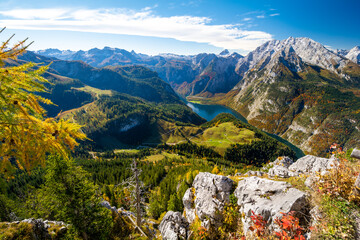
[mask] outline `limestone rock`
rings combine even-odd
[[[354,148],[350,156],[354,158],[360,159],[360,150],[359,150],[355,148],[355,150]]]
[[[247,172],[243,175],[246,176],[259,176],[259,177],[264,175],[265,173],[261,171],[253,171],[251,170]]]
[[[192,188],[188,188],[190,189],[187,189],[182,199],[185,211],[185,216],[188,221],[190,223],[194,221],[196,216],[195,211],[194,203],[195,197],[193,193],[193,189]]]
[[[284,157],[279,157],[274,161],[269,163],[269,165],[277,166],[276,165],[282,166],[286,168],[287,168],[295,162],[290,158],[286,156],[282,156]]]
[[[283,157],[279,158],[272,163],[269,164],[274,166],[269,169],[268,173],[269,177],[276,177],[274,176],[285,178],[296,176],[300,174],[304,174],[309,176],[305,182],[305,185],[311,188],[313,182],[317,180],[315,176],[317,173],[324,174],[330,169],[337,165],[339,163],[335,157],[328,158],[330,159],[317,157],[311,155],[307,155],[299,159],[293,164],[291,159],[287,157]]]
[[[159,229],[161,233],[162,237],[163,240],[170,240],[187,239],[188,235],[188,229],[189,225],[185,218],[182,216],[180,212],[176,212],[170,211],[165,214],[159,226]]]
[[[100,205],[112,211],[113,212],[117,212],[117,211],[116,207],[112,206],[111,206],[109,202],[104,200],[104,201],[101,202]]]
[[[269,169],[269,171],[268,173],[269,177],[273,177],[277,176],[279,177],[286,178],[290,177],[292,173],[290,173],[288,168],[284,166],[279,165],[275,165],[273,168]]]
[[[246,233],[251,225],[251,219],[252,211],[263,216],[265,220],[270,222],[270,228],[274,227],[273,223],[276,218],[281,216],[281,212],[295,211],[300,219],[304,220],[304,216],[308,216],[308,204],[305,193],[292,187],[288,183],[279,181],[274,181],[253,176],[240,181],[235,191],[235,195],[238,199],[238,204],[240,207],[240,212],[244,213],[245,217],[243,220],[244,225],[243,229]]]
[[[318,172],[323,175],[324,174],[330,169],[337,165],[338,163],[337,159],[334,157],[329,158],[329,159],[325,158],[317,157],[311,155],[307,155],[297,160],[296,162],[289,166],[289,170],[298,174],[315,174]]]
[[[217,226],[221,225],[221,216],[219,215],[219,211],[222,211],[225,204],[229,202],[229,197],[231,193],[233,186],[233,181],[229,178],[224,176],[212,174],[207,172],[200,172],[195,178],[193,185],[195,196],[191,195],[191,190],[188,189],[183,199],[183,201],[185,208],[185,213],[190,223],[195,219],[195,212],[199,218],[203,222],[203,226],[209,226],[209,224]],[[191,199],[195,199],[192,203]]]

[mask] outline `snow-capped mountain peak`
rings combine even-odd
[[[282,41],[276,40],[272,40],[265,43],[257,48],[253,51],[248,54],[245,58],[239,60],[236,68],[238,73],[242,74],[258,65],[260,62],[264,62],[264,58],[270,58],[266,61],[270,62],[271,57],[278,55],[279,51],[283,51],[286,49],[290,50],[298,56],[300,57],[303,62],[313,65],[316,65],[334,72],[338,68],[342,69],[346,64],[348,60],[342,56],[331,51],[326,48],[321,44],[309,38],[305,37],[293,38],[295,37],[290,37]]]
[[[354,62],[358,64],[360,64],[360,46],[357,46],[353,48],[349,51],[348,52],[345,56],[345,57]]]

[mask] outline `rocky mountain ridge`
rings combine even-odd
[[[349,50],[339,49],[335,50],[334,52],[349,59],[354,62],[360,64],[360,46],[355,46],[355,47]]]
[[[138,54],[133,51],[129,52],[123,49],[105,47],[102,50],[95,48],[88,51],[61,51],[57,49],[49,49],[36,51],[37,54],[53,58],[57,58],[63,60],[80,60],[94,67],[98,67],[124,65],[142,65],[158,72],[159,76],[170,83],[174,89],[184,96],[208,92],[212,94],[220,92],[228,92],[239,80],[234,71],[235,66],[237,62],[242,56],[236,53],[231,53],[226,49],[218,55],[205,53],[189,56],[170,54],[160,54],[156,56],[150,56],[143,54]]]

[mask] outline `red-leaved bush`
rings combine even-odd
[[[304,230],[299,224],[299,219],[294,216],[295,212],[283,213],[281,218],[275,218],[275,222],[279,227],[281,231],[277,231],[271,232],[269,229],[269,223],[260,214],[256,214],[252,211],[251,219],[253,224],[250,226],[249,230],[255,233],[258,239],[269,239],[292,240],[306,240],[303,234]]]

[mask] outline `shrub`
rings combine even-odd
[[[319,180],[315,186],[316,190],[313,194],[314,205],[319,206],[320,213],[319,218],[314,225],[313,236],[319,239],[355,239],[355,230],[356,218],[354,214],[358,215],[360,199],[358,189],[354,187],[355,182],[359,173],[359,167],[357,163],[350,161],[351,160],[348,153],[341,152],[336,155],[339,159],[339,163],[325,175],[319,175]]]
[[[8,225],[6,224],[1,224],[0,227],[0,239],[15,240],[19,239],[26,240],[35,240],[35,238],[33,234],[33,228],[31,224],[22,222],[18,224],[12,224]]]
[[[299,224],[299,219],[293,215],[296,213],[292,211],[288,213],[281,213],[283,217],[274,219],[275,224],[279,226],[279,231],[271,231],[269,228],[269,222],[264,219],[262,215],[256,214],[252,210],[251,221],[254,223],[250,226],[249,230],[255,233],[257,239],[269,239],[292,240],[290,239],[299,240],[306,240],[303,234],[304,230]]]
[[[324,194],[334,198],[340,197],[349,201],[360,203],[360,197],[358,193],[356,193],[356,189],[354,186],[356,180],[359,173],[358,169],[351,164],[347,159],[345,153],[341,152],[337,156],[339,159],[339,164],[330,170],[327,174],[323,175],[319,175],[319,181],[317,181],[317,189],[320,194]]]

